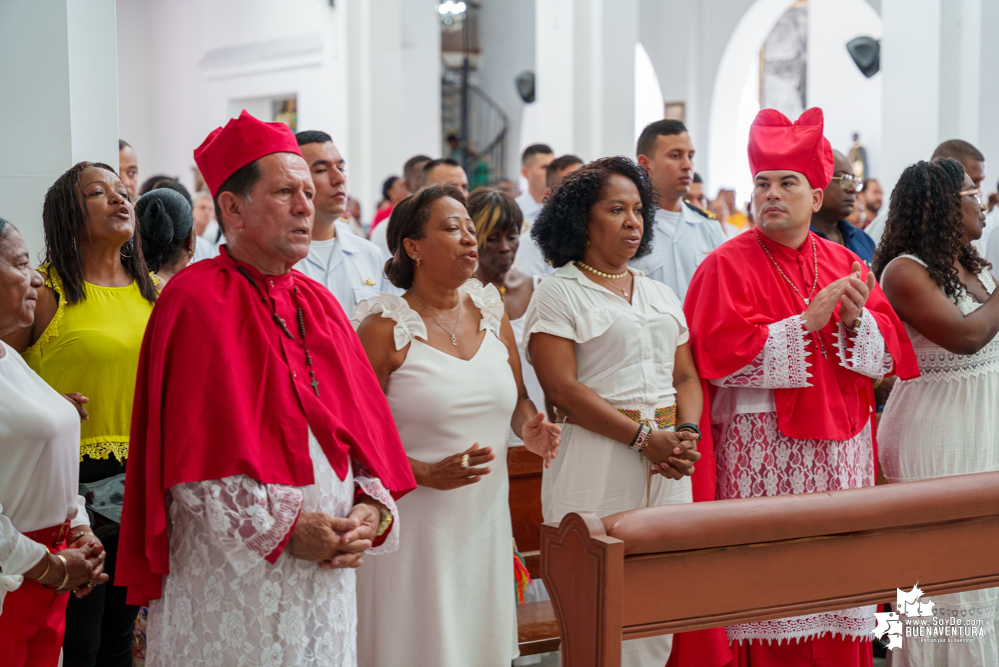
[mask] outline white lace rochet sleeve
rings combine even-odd
[[[840,363],[843,367],[870,378],[879,379],[890,373],[893,367],[893,361],[886,347],[876,321],[867,308],[863,308],[860,323],[852,337],[842,322],[838,323],[837,346]]]
[[[204,525],[209,535],[217,542],[229,563],[239,575],[244,574],[274,551],[292,529],[302,508],[303,499],[301,491],[293,487],[273,484],[263,484],[244,475],[238,475],[220,479],[179,484],[170,489],[172,502],[179,505],[179,509]]]
[[[753,362],[728,377],[717,380],[710,380],[712,384],[722,387],[739,387],[768,389],[787,388],[801,388],[809,386],[808,379],[811,375],[806,371],[809,365],[805,358],[810,354],[806,349],[807,339],[801,316],[797,315],[768,325],[769,334],[763,349]]]

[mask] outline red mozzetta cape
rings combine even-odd
[[[270,311],[224,249],[219,257],[192,265],[170,281],[153,310],[141,349],[132,420],[123,517],[115,584],[129,587],[128,603],[144,605],[161,595],[162,575],[169,573],[166,491],[176,484],[215,479],[242,474],[265,483],[301,486],[313,483],[313,466],[308,447],[308,428],[312,430],[336,473],[343,480],[353,457],[398,498],[417,486],[386,400],[363,349],[337,301],[326,288],[296,271],[280,276],[263,276],[247,265],[242,265],[277,308],[296,340],[289,340],[274,321]],[[300,338],[292,289],[296,285],[305,320],[306,340],[319,384],[319,397],[313,392]]]
[[[861,262],[853,252],[811,233],[799,249],[784,247],[753,229],[734,238],[713,251],[698,267],[687,292],[684,309],[691,333],[690,346],[702,380],[725,378],[753,362],[762,351],[769,335],[768,325],[804,312],[806,307],[801,297],[809,294],[814,280],[813,239],[817,250],[818,284],[816,292],[835,280],[848,275],[854,262]],[[809,388],[773,390],[780,430],[790,438],[846,440],[859,433],[874,415],[873,380],[842,367],[837,350],[838,308],[828,324],[818,332],[829,356],[825,359],[816,347],[814,336],[807,335]],[[874,317],[894,362],[894,371],[902,380],[919,376],[917,363],[907,334],[880,287],[876,285],[865,305]],[[712,443],[701,443],[702,459],[692,480],[695,500],[714,500],[715,469]],[[777,270],[759,243],[761,239],[783,272],[794,283],[801,295],[797,294]],[[702,426],[709,426],[710,395],[714,386],[708,385]],[[862,278],[866,279],[868,271],[861,261]]]

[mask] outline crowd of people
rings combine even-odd
[[[752,199],[743,213],[730,189],[709,200],[694,167],[696,147],[682,122],[661,119],[642,130],[634,155],[584,160],[535,143],[522,153],[523,194],[509,180],[469,192],[467,174],[452,157],[414,156],[383,183],[383,203],[367,228],[351,217],[345,160],[329,133],[260,121],[246,112],[211,133],[193,153],[201,178],[193,196],[177,179],[160,173],[140,183],[136,150],[122,140],[118,166],[82,161],[57,179],[43,201],[44,262],[35,268],[19,230],[0,218],[0,477],[0,664],[16,666],[236,665],[499,666],[518,658],[516,605],[526,575],[511,533],[507,449],[522,446],[544,461],[541,501],[545,522],[586,510],[601,517],[643,507],[826,491],[999,470],[999,308],[982,184],[985,157],[966,141],[952,140],[904,171],[884,207],[880,183],[860,177],[825,137],[821,109],[806,110],[796,122],[765,108],[749,130]],[[623,642],[623,666],[873,665],[874,607],[857,608]],[[904,642],[894,663],[916,667],[999,666],[995,627],[999,588],[935,597],[937,615],[983,618],[985,635],[962,643]]]

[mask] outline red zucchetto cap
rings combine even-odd
[[[194,152],[194,159],[213,197],[217,195],[218,191],[230,176],[243,167],[260,158],[273,153],[286,152],[302,155],[295,136],[287,124],[276,122],[262,122],[251,115],[244,109],[238,118],[232,119],[223,127],[215,129]]]
[[[749,164],[754,178],[759,172],[773,170],[789,170],[804,174],[812,188],[825,189],[831,181],[834,171],[834,160],[831,147],[823,134],[824,123],[822,110],[816,106],[803,112],[793,125],[788,118],[775,109],[764,109],[759,112],[750,129],[748,150]]]

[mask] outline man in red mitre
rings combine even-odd
[[[389,408],[365,354],[339,304],[324,286],[291,269],[308,254],[313,214],[313,181],[293,133],[282,123],[263,123],[246,113],[212,132],[193,155],[211,192],[227,241],[218,257],[195,264],[170,281],[150,319],[140,354],[116,584],[128,587],[128,603],[148,606],[147,662],[158,665],[355,665],[355,572],[363,553],[394,550],[399,534],[395,500],[416,486]]]
[[[833,176],[833,153],[823,134],[822,110],[812,107],[793,124],[775,109],[761,110],[750,129],[749,162],[754,178],[752,204],[756,228],[729,241],[706,258],[694,275],[683,306],[691,331],[691,349],[706,389],[705,432],[713,434],[699,445],[703,456],[693,477],[695,500],[745,498],[830,491],[874,485],[876,474],[874,380],[893,372],[906,379],[918,375],[914,354],[901,324],[873,276],[854,253],[809,231],[810,216],[822,206],[824,191]],[[680,635],[674,649],[671,665],[777,666],[832,665],[843,667],[871,665],[875,606],[725,627],[723,650],[703,651],[709,632]]]

